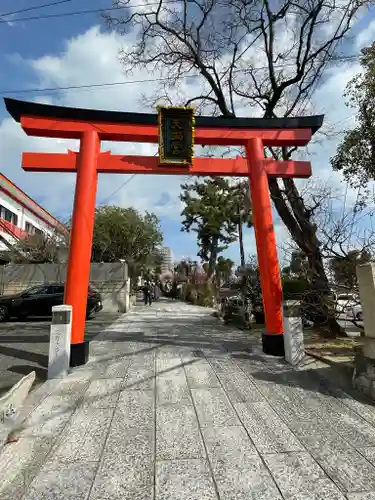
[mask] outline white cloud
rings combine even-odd
[[[21,168],[21,159],[23,151],[37,152],[65,152],[67,148],[76,149],[76,141],[53,141],[49,139],[36,138],[26,136],[19,124],[10,119],[5,119],[0,126],[0,156],[2,159],[1,172],[8,177],[28,193],[38,199],[44,199],[43,203],[55,214],[65,212],[67,206],[72,203],[74,191],[75,176],[71,174],[29,173],[23,172]]]
[[[360,32],[356,38],[356,45],[357,49],[360,49],[364,47],[373,43],[375,39],[375,20],[373,20],[368,23],[367,27]]]
[[[126,81],[118,56],[119,47],[125,40],[112,33],[101,33],[99,27],[93,27],[89,31],[66,42],[65,50],[61,54],[52,56],[48,55],[28,63],[35,72],[42,88],[65,87]],[[45,207],[56,214],[70,209],[72,203],[74,180],[74,175],[66,174],[50,174],[22,173],[21,166],[21,151],[64,152],[69,148],[77,151],[77,144],[73,141],[27,137],[18,125],[9,118],[4,120],[0,127],[1,150],[3,161],[2,171],[34,197],[43,198]],[[132,205],[141,210],[153,210],[159,215],[167,215],[171,218],[179,217],[180,207],[179,196],[181,177],[137,176],[128,182],[128,175],[99,175],[98,202],[102,201],[128,206]],[[140,85],[125,85],[69,91],[58,96],[36,96],[34,100],[76,107],[133,111],[145,111],[137,99],[142,91],[147,92],[153,85],[149,73],[139,72],[132,75],[131,80],[147,80]],[[113,154],[155,154],[157,150],[156,145],[137,143],[104,143],[101,150],[111,150]],[[167,206],[157,206],[157,201],[164,192],[172,198]],[[118,188],[124,183],[123,189]]]
[[[275,212],[274,213],[274,228],[279,261],[281,266],[285,266],[290,258],[289,252],[284,251],[288,248],[287,242],[290,240],[290,235],[287,229]],[[245,226],[243,234],[245,257],[246,261],[249,256],[257,254],[256,246],[255,233],[254,228],[246,228]],[[238,265],[240,262],[240,252],[238,242],[230,246],[224,253],[224,255],[232,260]]]
[[[356,110],[345,105],[346,98],[343,95],[348,82],[357,74],[361,71],[361,66],[356,60],[336,68],[332,68],[326,72],[324,83],[318,88],[314,95],[312,105],[317,113],[323,113],[325,116],[322,132],[330,134],[328,138],[318,132],[315,138],[309,146],[308,150],[312,165],[313,177],[331,185],[341,192],[342,201],[348,206],[352,205],[357,201],[358,191],[351,188],[343,177],[342,173],[332,171],[330,160],[335,154],[337,147],[343,139],[344,132],[355,126],[355,122]],[[359,32],[357,39],[361,36],[363,32]]]

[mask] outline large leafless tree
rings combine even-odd
[[[332,260],[344,261],[349,260],[354,251],[359,256],[375,256],[375,228],[373,220],[375,213],[375,195],[368,195],[368,206],[363,204],[357,194],[353,200],[353,193],[348,194],[348,189],[344,197],[336,184],[318,179],[313,179],[308,182],[301,191],[306,206],[311,212],[320,244],[320,251],[327,270]],[[285,241],[281,249],[285,261],[290,261],[295,253],[308,257],[300,252],[294,241],[290,239],[289,241]],[[305,273],[311,274],[311,268],[304,268]],[[334,281],[334,276],[330,276],[331,280]]]
[[[317,228],[317,234],[320,244],[320,250],[330,281],[341,294],[352,295],[359,305],[359,291],[356,276],[356,266],[367,262],[375,256],[375,228],[373,220],[375,213],[375,197],[368,195],[368,206],[364,205],[357,193],[346,193],[344,197],[339,189],[334,184],[320,180],[311,180],[302,190],[303,197],[306,205],[312,212],[312,216]],[[282,270],[289,276],[301,277],[310,281],[311,270],[307,264],[307,255],[299,250],[291,238],[282,245],[283,258],[291,264]],[[352,315],[349,308],[348,319],[361,328],[363,328]],[[317,314],[321,315],[321,304],[315,304],[315,310]],[[332,304],[334,312],[336,304]],[[322,330],[326,330],[324,324]]]
[[[114,6],[120,8],[110,12],[106,19],[109,27],[135,40],[131,47],[123,45],[120,55],[126,71],[142,70],[155,80],[153,97],[148,100],[150,104],[161,100],[182,104],[195,103],[199,112],[227,117],[245,116],[282,117],[311,113],[310,98],[319,83],[328,63],[340,60],[340,43],[347,34],[360,11],[368,2],[361,0],[172,0],[149,0],[135,8],[135,0],[113,0]],[[324,269],[320,242],[309,209],[305,204],[293,179],[269,179],[270,192],[278,213],[299,248],[305,253],[314,276],[313,283],[323,294],[329,290],[328,280]],[[289,159],[293,150],[271,150],[275,157]],[[333,331],[338,325],[327,311],[327,320]]]

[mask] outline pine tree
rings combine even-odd
[[[214,273],[218,255],[227,249],[229,245],[237,240],[239,226],[242,231],[243,218],[250,224],[250,216],[242,217],[240,208],[241,200],[239,185],[231,186],[228,180],[224,178],[218,177],[205,179],[201,181],[197,180],[190,184],[183,184],[180,199],[186,205],[181,214],[184,218],[182,224],[182,231],[195,231],[197,235],[198,245],[200,249],[198,255],[203,261],[208,263],[208,274],[210,277]]]

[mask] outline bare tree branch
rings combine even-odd
[[[231,117],[244,112],[264,117],[293,116],[304,111],[326,68],[336,55],[341,42],[347,34],[359,10],[370,2],[363,0],[301,0],[297,1],[287,0],[195,0],[172,3],[165,0],[159,0],[157,5],[129,9],[130,13],[122,17],[107,16],[108,25],[123,34],[132,28],[138,37],[133,47],[122,50],[121,57],[126,71],[141,68],[170,79],[163,83],[160,95],[167,96],[172,100],[201,103],[199,112]],[[271,196],[279,214],[299,248],[306,254],[314,276],[314,285],[329,293],[329,283],[325,271],[320,239],[314,220],[318,207],[313,205],[309,209],[292,179],[285,179],[281,183],[275,179],[269,179]],[[192,85],[184,89],[184,98],[179,94],[183,77],[197,75],[198,86]],[[271,152],[277,158],[290,158],[292,151],[283,150]],[[115,0],[115,5],[128,5],[128,1]],[[335,65],[339,62],[340,57],[335,57]]]

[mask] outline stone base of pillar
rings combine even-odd
[[[363,347],[357,347],[355,353],[355,366],[353,376],[353,387],[369,398],[375,401],[375,359],[366,356],[366,350],[363,349]],[[375,343],[375,339],[371,339]]]
[[[284,357],[285,355],[284,342],[284,338],[283,334],[262,334],[262,339],[263,353],[274,356]]]
[[[70,367],[75,367],[83,365],[87,363],[89,358],[89,341],[84,341],[86,342],[71,345],[70,354]]]

